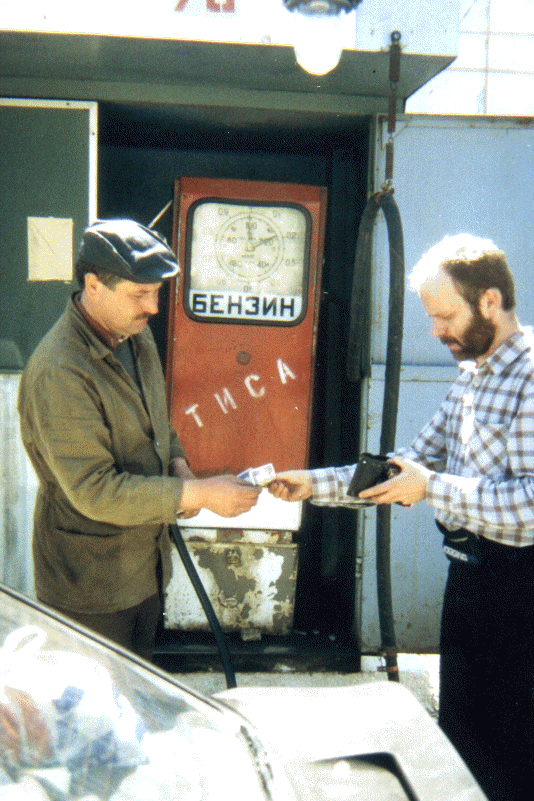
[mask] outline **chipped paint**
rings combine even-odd
[[[191,521],[188,519],[188,527],[181,527],[181,531],[183,539],[188,542],[220,542],[224,543],[235,542],[247,542],[259,545],[288,545],[293,542],[292,531],[282,530],[261,530],[234,528],[235,529],[199,528],[189,528]]]
[[[204,542],[195,540],[187,543],[189,551],[223,630],[245,633],[254,630],[260,633],[283,635],[289,634],[292,627],[297,566],[297,546],[293,544],[279,545],[264,545],[236,540],[232,542]],[[204,612],[177,554],[173,553],[173,577],[167,591],[165,608],[167,628],[189,630],[208,630],[209,626]]]

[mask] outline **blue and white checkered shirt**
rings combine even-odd
[[[472,361],[461,363],[458,377],[431,421],[425,426],[409,448],[398,450],[396,455],[418,462],[432,471],[427,486],[426,500],[435,511],[436,517],[447,529],[466,528],[474,533],[505,544],[523,546],[534,544],[534,340],[531,334],[521,330],[502,343],[479,367]],[[346,489],[354,470],[353,466],[312,471],[313,503],[350,506],[350,498],[346,496]]]

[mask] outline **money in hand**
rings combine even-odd
[[[276,474],[273,465],[271,463],[255,468],[249,468],[239,473],[237,477],[246,481],[256,486],[265,486],[272,481]]]

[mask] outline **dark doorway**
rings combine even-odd
[[[366,118],[247,109],[104,104],[100,105],[99,184],[99,213],[101,217],[128,216],[147,226],[172,198],[174,180],[184,175],[203,177],[272,181],[327,186],[329,196],[316,367],[310,459],[310,466],[339,465],[354,461],[359,448],[360,388],[345,379],[345,364],[355,247],[359,220],[366,202],[370,121]],[[306,506],[301,530],[297,535],[299,546],[299,566],[295,601],[294,632],[289,642],[277,643],[284,654],[293,657],[297,667],[305,668],[318,660],[331,668],[347,663],[353,670],[358,659],[355,636],[356,513]],[[193,647],[199,636],[170,632],[162,634],[162,652],[180,652],[180,664],[211,658],[212,650]],[[267,659],[265,644],[235,644],[235,651],[243,655],[242,668],[259,669]],[[166,316],[165,307],[152,328],[165,365]],[[155,228],[172,241],[172,214],[163,215]]]

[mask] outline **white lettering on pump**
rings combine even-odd
[[[238,405],[230,391],[227,387],[223,387],[220,392],[212,393],[223,414],[228,414],[233,410],[238,410]],[[267,389],[264,385],[254,386],[262,380],[260,375],[250,374],[242,380],[249,394],[252,398],[259,399],[267,395]],[[287,384],[289,379],[297,380],[297,376],[280,357],[277,361],[278,373],[282,384]],[[203,421],[197,411],[199,407],[199,403],[195,403],[183,412],[193,418],[199,428],[204,427]]]
[[[220,407],[224,414],[228,414],[230,405],[233,409],[237,409],[237,405],[228,389],[224,386],[222,393],[222,398],[218,393],[214,393],[214,397],[215,397]]]
[[[281,358],[277,360],[277,365],[280,377],[282,384],[286,384],[288,377],[296,381],[296,376],[291,370],[288,365],[283,362]]]
[[[266,391],[264,386],[257,389],[254,389],[251,384],[252,381],[259,381],[260,377],[256,375],[251,374],[244,379],[245,385],[250,395],[255,398],[259,398],[264,396]]]
[[[196,412],[197,407],[198,409],[199,404],[197,403],[185,410],[185,414],[188,415],[192,415],[198,427],[203,427],[203,424],[201,419],[197,413]]]

